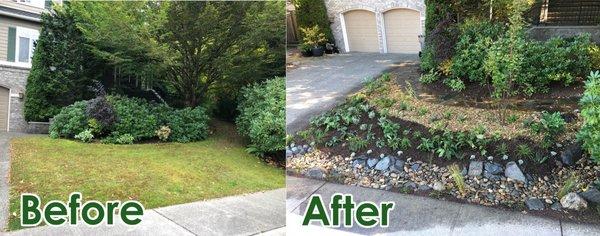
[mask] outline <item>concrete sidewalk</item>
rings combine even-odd
[[[309,179],[287,176],[287,235],[315,235],[319,234],[336,235],[366,234],[415,235],[537,235],[600,235],[600,225],[583,225],[536,217],[517,212],[505,211],[493,208],[445,201],[422,197],[360,187],[335,184]],[[384,201],[395,201],[395,207],[390,216],[390,225],[387,229],[378,227],[367,229],[358,227],[346,228],[325,228],[318,225],[301,226],[303,215],[307,205],[306,199],[313,194],[320,194],[328,206],[330,197],[335,193],[353,193],[355,202],[366,201],[372,201],[376,203]]]
[[[146,210],[141,223],[135,226],[128,226],[119,221],[113,226],[102,226],[92,227],[84,225],[55,227],[51,226],[45,226],[26,229],[8,233],[7,235],[89,235],[286,235],[284,230],[285,224],[285,188],[274,190],[244,195],[227,197],[160,208]]]

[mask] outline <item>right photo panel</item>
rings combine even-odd
[[[290,235],[600,235],[600,0],[467,0],[455,1],[433,0],[286,0],[287,45],[286,66],[286,232]]]

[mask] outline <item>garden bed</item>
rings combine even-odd
[[[591,191],[593,182],[599,179],[600,167],[592,162],[582,151],[575,137],[582,123],[577,104],[583,90],[580,83],[569,87],[553,85],[550,93],[524,97],[519,96],[500,102],[490,99],[490,91],[479,85],[470,85],[461,92],[453,92],[437,83],[425,85],[418,82],[418,70],[400,73],[392,73],[369,83],[358,93],[351,96],[347,102],[329,113],[315,119],[307,129],[298,133],[288,147],[288,170],[295,173],[352,185],[433,196],[449,200],[530,212],[544,216],[589,223],[600,223],[600,210],[591,200],[586,209],[577,211],[563,208],[560,203],[561,198],[569,192],[581,194]],[[549,138],[547,132],[534,132],[532,127],[550,118],[563,120],[562,131]],[[465,187],[460,191],[457,174],[462,177]],[[426,148],[428,143],[435,143],[433,148]],[[459,169],[451,172],[453,164]]]
[[[77,191],[82,193],[88,200],[93,199],[102,202],[109,200],[139,200],[146,209],[227,196],[285,187],[285,178],[283,169],[267,164],[257,157],[246,152],[245,144],[237,134],[233,125],[216,121],[213,126],[214,134],[204,141],[187,143],[155,143],[124,145],[93,143],[83,143],[72,140],[56,139],[40,136],[17,138],[11,142],[10,207],[9,230],[20,229],[18,212],[19,204],[18,198],[21,193],[34,193],[40,196],[44,204],[50,200],[65,200],[71,192]]]

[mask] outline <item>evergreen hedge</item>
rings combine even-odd
[[[326,37],[329,42],[334,42],[334,38],[331,29],[324,1],[322,0],[294,0],[297,14],[296,13],[297,19],[298,27],[303,28],[308,27],[312,27],[318,25]],[[299,36],[302,37],[302,35]]]

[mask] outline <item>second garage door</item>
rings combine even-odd
[[[344,13],[344,17],[345,25],[347,36],[349,51],[364,52],[379,52],[379,47],[375,14],[372,12],[364,10],[355,10]]]
[[[384,19],[387,53],[418,53],[420,50],[420,45],[418,37],[421,33],[420,20],[420,15],[417,11],[405,9],[395,9],[383,13]]]

